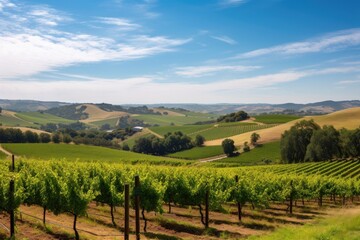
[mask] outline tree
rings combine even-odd
[[[334,157],[339,156],[340,152],[340,134],[333,126],[329,126],[325,125],[322,129],[317,129],[319,130],[314,131],[307,149],[305,157],[305,161],[319,161],[332,159]]]
[[[360,156],[360,128],[358,128],[352,131],[344,129],[343,128],[340,132],[341,148],[341,151],[344,157],[355,157]]]
[[[55,143],[60,143],[61,139],[61,137],[59,133],[54,133],[52,136],[52,141]]]
[[[39,142],[39,138],[38,134],[29,130],[28,129],[25,133],[25,137],[27,142],[32,143],[37,143]]]
[[[40,142],[43,143],[49,143],[51,141],[51,137],[50,134],[44,133],[40,133],[39,138],[40,136]]]
[[[282,162],[286,163],[294,163],[303,162],[306,154],[307,148],[314,131],[320,129],[320,126],[312,120],[303,120],[298,122],[288,130],[283,133],[281,137],[280,146]]]
[[[2,112],[2,108],[0,106],[0,115]]]
[[[200,147],[204,144],[205,140],[205,138],[201,135],[196,135],[194,143],[195,143],[195,146]]]
[[[105,123],[107,124],[103,124],[100,129],[100,130],[104,130],[104,131],[112,129],[111,128],[111,127],[109,123]]]
[[[248,142],[244,142],[243,151],[245,152],[249,152],[250,150],[250,145],[249,147]]]
[[[260,139],[260,135],[255,132],[251,134],[251,136],[250,140],[252,145],[255,146],[257,145],[257,141]]]
[[[130,148],[128,144],[127,143],[123,143],[122,150],[126,151],[130,151]]]
[[[225,153],[228,157],[233,155],[235,150],[236,150],[236,148],[234,144],[234,141],[231,139],[226,139],[222,141],[222,145],[224,153]]]
[[[62,138],[64,143],[68,144],[71,143],[72,139],[70,135],[68,134],[63,134]]]

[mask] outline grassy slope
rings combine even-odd
[[[46,113],[34,112],[26,112],[24,113],[17,113],[16,116],[26,121],[40,124],[55,123],[55,124],[60,123],[66,124],[75,122],[75,121],[63,118],[50,114]]]
[[[185,116],[170,116],[158,115],[142,114],[144,115],[133,116],[133,118],[137,119],[142,120],[146,123],[152,125],[157,124],[161,126],[168,126],[172,123],[176,125],[180,125],[191,124],[201,121],[205,121],[214,120],[215,118],[210,115],[206,114],[202,114],[201,116],[189,116],[191,115]]]
[[[35,127],[36,125],[25,121],[9,115],[5,115],[1,114],[0,117],[0,123],[4,126],[12,126],[29,127]]]
[[[268,114],[270,115],[260,115],[255,117],[255,121],[267,124],[282,123],[286,123],[300,118],[302,117],[291,115],[271,114]]]
[[[222,146],[213,146],[209,147],[195,147],[189,150],[187,150],[171,154],[167,155],[170,157],[178,158],[195,160],[198,159],[206,158],[223,154],[223,151]]]
[[[101,147],[81,145],[52,144],[3,144],[2,146],[7,150],[19,156],[24,156],[28,158],[43,159],[43,160],[54,159],[65,159],[71,161],[79,160],[80,161],[95,161],[118,162],[127,162],[131,163],[142,162],[147,162],[153,164],[161,164],[178,165],[191,163],[189,161],[175,160],[170,158],[147,155]]]
[[[6,159],[7,156],[4,152],[0,151],[0,159]]]
[[[344,128],[353,129],[359,127],[360,125],[359,121],[360,117],[360,107],[344,110],[321,116],[312,116],[303,118],[296,120],[270,128],[255,131],[261,136],[260,142],[264,143],[269,142],[276,141],[280,140],[282,133],[287,130],[297,122],[303,119],[312,119],[320,125],[332,125],[338,129]],[[231,138],[234,140],[236,145],[240,145],[245,141],[249,141],[250,135],[254,132],[247,132],[249,133],[240,134]],[[224,138],[220,138],[215,140],[206,142],[207,147],[208,146],[220,145]]]
[[[251,150],[250,152],[242,153],[241,155],[234,157],[227,158],[208,163],[210,165],[217,166],[224,165],[229,165],[233,166],[238,165],[251,165],[264,164],[263,160],[268,159],[272,161],[272,163],[276,163],[280,161],[280,142],[271,142],[273,143],[268,143]]]
[[[108,119],[92,122],[91,123],[91,124],[96,125],[98,127],[100,127],[105,124],[109,124],[111,127],[115,127],[116,124],[119,118],[117,117],[115,118]]]
[[[299,239],[306,240],[314,239],[321,240],[353,240],[360,239],[360,209],[347,209],[340,211],[338,211],[336,215],[325,219],[320,219],[314,223],[310,223],[303,226],[291,226],[283,227],[268,235],[262,236],[253,236],[248,239],[251,240],[272,240],[276,239],[287,240]]]

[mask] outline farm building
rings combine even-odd
[[[136,132],[141,132],[143,129],[144,128],[140,126],[136,126],[131,129]]]

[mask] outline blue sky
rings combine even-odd
[[[360,1],[354,0],[219,0],[205,1],[117,0],[87,1],[83,0],[43,1],[0,0],[0,98],[47,100],[74,102],[105,102],[117,104],[136,103],[280,103],[290,102],[303,103],[327,100],[346,100],[359,99],[360,87]]]

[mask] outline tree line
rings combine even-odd
[[[360,127],[354,130],[349,130],[344,128],[340,130],[335,129],[334,127],[330,125],[320,126],[312,120],[303,120],[298,122],[288,130],[282,134],[280,144],[281,158],[283,163],[295,163],[327,160],[340,157],[355,157],[360,156]]]
[[[168,154],[177,152],[193,148],[195,146],[202,146],[205,140],[204,136],[198,135],[196,136],[194,141],[188,136],[179,131],[176,132],[164,134],[166,135],[161,139],[157,137],[153,136],[147,137],[143,137],[136,140],[134,145],[132,151],[139,153],[149,154],[161,156]]]

